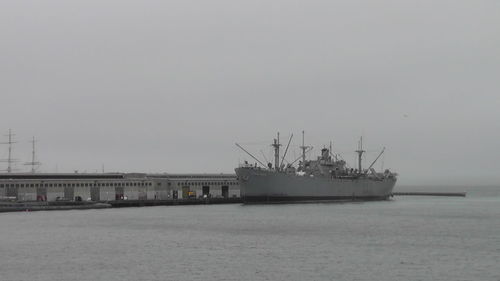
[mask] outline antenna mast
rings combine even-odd
[[[358,153],[358,173],[362,174],[362,155],[365,151],[363,150],[362,135],[358,144],[358,150],[354,151]]]
[[[32,141],[30,141],[32,144],[32,161],[30,162],[26,162],[25,165],[29,165],[32,166],[31,171],[33,173],[35,173],[36,168],[34,167],[41,165],[41,163],[36,161],[35,160],[35,145],[36,141],[34,135]]]

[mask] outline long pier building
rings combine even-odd
[[[0,199],[6,200],[29,201],[92,201],[135,200],[157,200],[201,198],[240,198],[240,188],[235,174],[166,174],[124,173],[7,173],[0,175]]]

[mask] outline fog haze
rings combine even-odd
[[[0,94],[2,98],[0,130],[5,135],[10,127],[16,135],[13,157],[21,161],[15,166],[22,171],[28,170],[22,163],[31,159],[31,136],[37,137],[37,156],[43,172],[102,171],[142,172],[232,172],[237,163],[248,158],[233,143],[239,142],[262,159],[261,149],[267,155],[276,132],[280,131],[284,143],[292,132],[295,136],[289,160],[297,156],[301,130],[306,130],[306,142],[315,147],[314,158],[321,147],[333,141],[334,147],[352,166],[358,138],[364,136],[367,163],[371,162],[385,145],[387,151],[375,168],[390,168],[399,174],[400,184],[500,184],[500,114],[500,1],[318,1],[228,1],[48,1],[1,1],[0,6]],[[0,158],[7,158],[7,145],[0,149]]]

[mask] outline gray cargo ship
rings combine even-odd
[[[356,169],[348,167],[347,163],[337,155],[332,153],[331,148],[323,148],[319,157],[315,160],[306,160],[306,153],[313,148],[304,145],[304,135],[301,148],[302,152],[301,157],[285,165],[283,163],[290,143],[291,137],[280,163],[280,147],[279,136],[273,141],[275,164],[265,165],[241,146],[236,144],[239,147],[259,163],[262,167],[248,164],[248,162],[235,169],[240,185],[241,197],[245,203],[258,202],[287,202],[367,200],[385,200],[389,198],[397,180],[397,175],[386,169],[383,173],[374,171],[373,166],[382,154],[384,149],[367,169],[362,169],[362,156],[364,152],[361,139],[358,146],[358,165]],[[297,160],[301,160],[296,169],[293,165]]]

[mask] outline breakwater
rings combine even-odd
[[[393,192],[392,195],[395,196],[440,196],[459,197],[466,197],[466,192]]]

